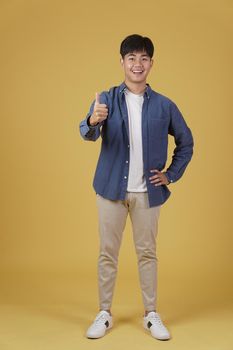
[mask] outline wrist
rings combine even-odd
[[[88,125],[91,126],[95,126],[99,123],[95,121],[93,117],[93,115],[91,115],[88,119]]]
[[[164,173],[165,177],[166,176],[168,183],[165,185],[168,185],[172,182],[167,173]]]

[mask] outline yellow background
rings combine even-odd
[[[109,1],[1,0],[0,4],[1,136],[1,238],[0,242],[1,302],[1,349],[50,349],[118,348],[126,344],[131,348],[152,348],[165,346],[172,349],[231,349],[230,327],[232,288],[232,92],[232,0],[213,1],[157,0],[137,1]],[[120,62],[119,45],[126,36],[134,33],[149,36],[155,44],[154,64],[148,79],[153,89],[169,97],[177,104],[193,133],[195,145],[193,158],[181,180],[170,186],[172,194],[161,210],[157,252],[159,264],[158,310],[175,338],[165,344],[145,335],[140,324],[143,310],[130,222],[128,220],[120,253],[118,274],[112,310],[116,318],[116,330],[94,345],[84,337],[86,328],[98,310],[97,282],[98,224],[95,197],[92,182],[100,147],[100,139],[96,142],[84,142],[79,133],[79,123],[86,116],[96,91],[100,92],[121,83],[124,77]],[[170,138],[168,167],[175,142]]]

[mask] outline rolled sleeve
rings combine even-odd
[[[95,101],[93,101],[89,111],[85,119],[80,122],[79,127],[80,133],[84,140],[92,141],[96,141],[100,135],[100,127],[102,123],[101,123],[96,124],[98,125],[92,126],[88,123],[89,119],[92,114],[94,109],[94,105]]]

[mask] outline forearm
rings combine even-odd
[[[91,125],[90,122],[91,115],[88,115],[84,120],[80,122],[79,129],[80,129],[80,133],[83,139],[89,141],[96,141],[100,135],[100,125],[99,123],[95,125]]]

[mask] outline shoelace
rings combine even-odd
[[[102,314],[98,316],[97,317],[94,321],[95,324],[98,325],[106,322],[107,320],[106,316],[103,314]]]
[[[157,314],[153,314],[151,315],[150,315],[148,319],[149,321],[153,321],[153,319],[156,323],[157,324],[162,328],[165,328],[161,320],[159,315]]]

